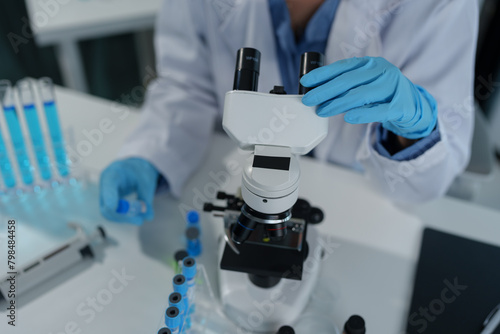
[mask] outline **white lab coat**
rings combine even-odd
[[[356,56],[381,56],[400,68],[409,79],[428,90],[438,101],[438,123],[441,140],[417,159],[404,162],[395,161],[382,156],[373,148],[376,124],[352,125],[344,122],[342,115],[329,118],[329,135],[314,151],[318,159],[362,170],[379,190],[395,200],[410,202],[429,200],[443,195],[455,177],[463,171],[468,161],[473,125],[473,74],[478,18],[478,6],[475,0],[341,0],[331,29],[326,52],[326,63]],[[148,159],[166,177],[174,195],[179,196],[186,181],[201,162],[209,145],[215,122],[220,122],[225,92],[232,89],[236,51],[242,47],[254,47],[262,52],[259,91],[267,92],[281,81],[272,24],[267,0],[165,0],[158,19],[155,40],[158,65],[159,79],[149,87],[141,121],[122,149],[120,157],[136,156]]]

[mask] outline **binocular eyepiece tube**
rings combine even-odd
[[[301,55],[301,62],[299,76],[299,80],[304,75],[315,69],[323,66],[324,62],[324,58],[323,54],[316,52],[307,52]],[[299,82],[299,86],[298,95],[304,95],[313,88],[309,88],[302,86]]]
[[[257,91],[260,71],[261,55],[260,51],[253,48],[242,48],[238,50],[233,87],[233,90]],[[323,54],[316,52],[307,52],[302,54],[299,75],[299,79],[304,75],[317,68],[323,66],[324,62],[324,58]],[[305,94],[312,88],[307,88],[299,84],[299,94]]]
[[[260,69],[261,54],[258,50],[251,48],[240,48],[237,53],[237,59],[234,79],[233,90],[258,91],[258,85]]]

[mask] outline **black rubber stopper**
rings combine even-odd
[[[178,303],[182,300],[182,297],[180,293],[174,292],[176,293],[171,293],[169,297],[169,303],[177,304]]]
[[[293,328],[289,326],[283,326],[278,330],[277,334],[295,334],[295,332]]]
[[[195,259],[191,257],[190,257],[183,259],[183,266],[186,267],[191,267],[195,265],[196,263]]]
[[[178,316],[179,314],[179,309],[177,307],[173,306],[171,307],[169,307],[166,311],[166,316],[170,318],[174,318]]]
[[[161,328],[158,332],[157,334],[170,334],[172,333],[171,330],[165,327],[163,328]]]
[[[187,257],[189,256],[188,252],[184,250],[179,250],[175,253],[174,257],[176,262],[178,262],[183,260]]]
[[[187,239],[190,240],[195,240],[199,238],[200,232],[198,228],[194,227],[191,227],[187,229],[185,233]]]
[[[352,315],[346,323],[344,327],[344,330],[346,334],[366,334],[365,322],[363,318],[361,316],[357,315]]]
[[[181,285],[185,283],[186,279],[184,275],[180,274],[179,274],[175,276],[174,276],[173,280],[176,285]]]

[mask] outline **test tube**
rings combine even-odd
[[[54,86],[52,81],[49,77],[44,77],[38,80],[38,85],[40,94],[43,104],[46,119],[49,130],[56,163],[59,173],[62,177],[69,175],[69,166],[65,146],[64,138],[62,132],[58,115],[57,107],[55,101]]]
[[[199,213],[196,211],[194,210],[190,210],[186,215],[187,227],[193,227],[200,228],[199,217]]]
[[[173,266],[175,270],[175,273],[181,273],[182,269],[182,262],[184,259],[185,258],[189,256],[188,252],[185,250],[178,250],[174,255],[174,260],[175,262]]]
[[[176,307],[172,306],[167,309],[165,313],[165,324],[167,328],[171,330],[172,334],[176,334],[180,333],[181,318],[180,315],[179,309]]]
[[[37,161],[41,178],[44,180],[48,180],[51,178],[50,161],[45,148],[45,145],[35,104],[35,100],[31,80],[27,79],[23,79],[17,83],[17,87],[19,95],[24,111],[26,120],[30,134],[33,147]]]
[[[199,213],[193,210],[188,212],[186,216],[187,224],[187,228],[185,234],[187,243],[186,248],[189,255],[195,257],[200,255],[202,251],[201,241],[200,237],[201,233]]]
[[[191,257],[188,257],[183,260],[182,274],[185,276],[187,283],[188,288],[190,288],[194,287],[195,283],[195,278],[197,271],[196,263],[195,259]]]
[[[131,216],[138,216],[142,214],[146,213],[147,209],[146,205],[143,201],[135,200],[129,201],[121,199],[120,199],[118,203],[118,206],[116,210],[117,213],[126,215]]]
[[[4,112],[12,143],[21,175],[24,184],[29,185],[33,183],[32,167],[27,152],[18,116],[15,105],[14,94],[10,81],[6,80],[0,80],[0,98]]]
[[[177,275],[173,277],[173,286],[174,292],[176,292],[180,294],[183,298],[184,304],[184,309],[186,314],[188,313],[189,307],[189,303],[187,295],[188,291],[188,288],[186,279],[184,275],[180,274]]]
[[[187,251],[189,255],[195,257],[201,255],[201,251],[200,230],[198,228],[194,227],[189,227],[186,231],[185,233],[187,242]]]
[[[179,331],[182,332],[184,318],[186,311],[187,304],[186,304],[184,299],[180,293],[176,292],[169,294],[169,306],[172,307],[172,306],[176,307],[179,311],[180,322]]]
[[[189,315],[195,312],[194,296],[195,290],[194,292],[195,284],[195,277],[197,272],[197,268],[195,259],[191,257],[188,257],[183,260],[182,273],[185,277],[188,289],[187,293],[188,307],[186,313],[186,327],[189,328],[191,323],[191,320]]]
[[[4,183],[6,188],[13,188],[16,184],[16,179],[13,170],[12,165],[9,158],[8,153],[3,137],[1,129],[0,130],[0,169]]]

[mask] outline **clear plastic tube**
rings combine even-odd
[[[39,80],[38,83],[40,94],[44,107],[45,115],[50,134],[53,149],[57,167],[60,175],[64,177],[69,174],[69,167],[68,160],[65,148],[65,144],[61,128],[56,105],[55,100],[54,88],[52,80],[50,78],[44,77]]]
[[[5,117],[14,149],[18,165],[24,184],[29,185],[33,183],[32,167],[27,152],[17,112],[15,107],[14,92],[10,82],[7,80],[2,80],[0,83],[0,98],[4,112]]]
[[[23,79],[17,83],[17,88],[19,92],[19,96],[24,110],[26,120],[30,134],[33,147],[37,161],[41,178],[48,181],[51,177],[50,160],[47,154],[39,120],[35,103],[32,84],[30,79]]]
[[[9,158],[7,149],[4,142],[2,133],[0,128],[0,169],[4,183],[6,188],[13,188],[16,184],[16,179],[14,174],[12,165]]]
[[[137,216],[146,213],[147,209],[146,205],[143,201],[135,200],[128,201],[126,200],[120,199],[118,205],[116,212],[120,214],[122,214],[132,216]]]

